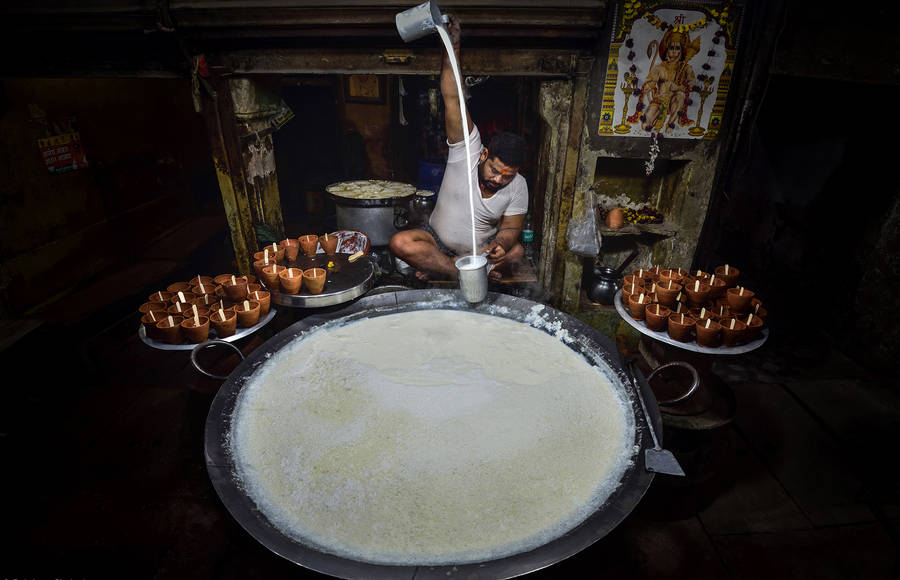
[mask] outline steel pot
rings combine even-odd
[[[367,297],[340,311],[306,318],[285,329],[258,348],[231,373],[212,403],[205,427],[205,449],[207,468],[214,487],[227,508],[246,531],[272,551],[293,562],[316,571],[344,578],[443,578],[450,576],[472,578],[508,578],[538,570],[562,560],[586,548],[607,534],[627,516],[640,500],[652,481],[654,475],[646,470],[643,451],[653,446],[638,397],[643,396],[647,403],[648,413],[659,434],[662,429],[659,412],[647,383],[640,376],[638,388],[629,381],[619,354],[611,340],[586,324],[553,309],[521,298],[491,293],[477,306],[471,306],[454,290],[410,290]],[[229,451],[231,417],[241,389],[270,356],[312,328],[337,319],[351,321],[365,318],[426,309],[454,309],[499,316],[521,322],[532,321],[532,326],[557,336],[564,330],[573,341],[565,343],[593,364],[605,368],[630,401],[630,411],[634,414],[635,436],[632,460],[616,488],[603,505],[579,525],[565,534],[533,550],[494,560],[454,566],[388,566],[359,561],[326,553],[286,535],[266,519],[243,489]],[[536,310],[546,324],[534,323]]]
[[[336,224],[338,229],[352,229],[366,232],[372,246],[387,246],[392,236],[406,225],[409,204],[415,193],[415,188],[410,185],[412,189],[408,195],[376,199],[346,197],[332,193],[328,190],[337,184],[332,184],[326,187],[326,192],[334,202],[336,206]]]

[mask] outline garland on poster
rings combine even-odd
[[[719,134],[736,54],[736,46],[740,8],[728,1],[717,3],[657,1],[619,3],[616,7],[601,108],[599,134],[606,136],[628,136],[702,139],[714,139]]]

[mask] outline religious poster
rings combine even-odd
[[[628,136],[697,139],[715,139],[719,133],[735,60],[740,8],[730,2],[651,1],[623,1],[614,7],[613,27],[601,108],[599,134],[605,136]]]

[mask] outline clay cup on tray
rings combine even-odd
[[[754,292],[742,287],[728,288],[725,295],[730,309],[736,314],[745,314],[750,312],[751,306],[751,301],[754,296]]]
[[[212,280],[208,282],[202,281],[196,285],[192,286],[189,290],[196,296],[210,295],[214,295],[218,285]]]
[[[201,281],[204,285],[214,285],[214,278],[210,276],[198,275],[188,281],[192,286],[200,285]]]
[[[210,328],[210,319],[206,316],[199,316],[196,320],[192,317],[186,318],[181,323],[182,332],[189,342],[196,344],[206,341],[208,337]]]
[[[318,236],[312,234],[308,234],[297,238],[305,255],[310,258],[316,255],[318,244]]]
[[[677,283],[670,279],[663,282],[658,282],[656,288],[656,292],[659,302],[671,309],[674,307],[678,293],[682,291],[683,288],[681,284]]]
[[[260,317],[263,317],[267,315],[270,309],[271,303],[271,297],[269,292],[264,290],[257,290],[249,293],[249,299],[259,302],[260,306]]]
[[[286,294],[298,294],[300,291],[303,279],[303,270],[296,268],[287,268],[279,272],[279,281],[282,291]]]
[[[286,267],[275,264],[271,264],[271,265],[264,267],[261,273],[261,280],[270,291],[280,291],[280,280],[279,276],[280,272],[286,269]]]
[[[145,330],[146,335],[151,339],[158,340],[158,335],[156,331],[156,325],[163,318],[168,316],[167,313],[159,311],[149,311],[141,316],[141,322]]]
[[[642,269],[633,270],[632,275],[638,280],[643,280],[645,286],[649,286],[653,282],[658,280],[659,274],[649,269]]]
[[[243,276],[230,278],[222,284],[223,291],[226,297],[231,300],[236,301],[246,298],[247,294],[248,278]]]
[[[665,329],[667,325],[667,321],[672,312],[669,308],[659,303],[655,303],[646,306],[644,314],[645,318],[645,323],[648,329],[656,331],[661,331]]]
[[[327,273],[325,269],[321,268],[310,268],[303,271],[302,277],[303,279],[303,284],[309,293],[315,295],[320,294],[323,290],[326,281]]]
[[[704,306],[708,299],[711,288],[709,285],[698,280],[694,280],[689,283],[686,282],[684,289],[688,297],[688,305],[694,307]]]
[[[700,320],[696,320],[695,325],[696,338],[698,345],[710,348],[715,348],[720,346],[722,341],[722,334],[721,336],[722,326],[711,318],[707,318]]]
[[[722,279],[725,281],[728,288],[734,287],[740,274],[740,271],[732,266],[728,265],[724,265],[715,268],[714,273],[717,277]],[[726,274],[726,268],[727,267],[728,271]]]
[[[191,291],[191,284],[188,282],[175,282],[167,286],[167,291],[172,292],[179,292],[177,291],[187,292]]]
[[[188,303],[177,302],[171,305],[170,305],[166,312],[168,314],[183,316],[186,311],[194,304]]]
[[[668,317],[668,335],[674,340],[681,342],[691,342],[695,324],[695,320],[689,316],[673,313]]]
[[[172,292],[164,291],[158,291],[148,296],[148,302],[156,302],[169,303],[173,294]]]
[[[711,286],[709,297],[710,300],[715,300],[724,296],[727,289],[727,285],[725,281],[717,276],[714,275],[705,281]]]
[[[260,313],[260,306],[258,302],[254,301],[243,301],[234,305],[234,310],[237,316],[237,322],[239,327],[244,328],[248,328],[254,326],[259,321]]]
[[[730,316],[719,319],[722,327],[722,338],[723,346],[728,347],[736,346],[746,342],[746,324],[735,318]]]
[[[643,285],[636,282],[632,283],[634,284],[629,284],[622,287],[622,298],[623,304],[627,309],[628,305],[628,300],[631,294],[639,294],[646,291]]]
[[[623,277],[623,286],[630,286],[633,282],[637,286],[643,287],[644,283],[643,278],[639,278],[632,274],[630,274]]]
[[[163,302],[144,302],[139,308],[139,312],[143,315],[150,311],[162,312],[167,309],[167,303]]]
[[[328,257],[332,257],[335,255],[339,239],[339,238],[330,234],[326,234],[322,236],[319,236],[318,241],[323,250]]]
[[[764,319],[767,317],[767,310],[763,306],[761,301],[757,298],[753,298],[750,303],[750,312]]]
[[[300,245],[298,240],[294,238],[287,238],[279,242],[279,246],[284,250],[284,255],[288,261],[295,261],[300,251]]]
[[[285,256],[285,248],[274,242],[263,247],[260,250],[257,254],[253,254],[255,259],[262,259],[265,251],[268,251],[271,260],[273,254],[275,261],[281,261]]]
[[[764,326],[764,320],[760,317],[749,314],[746,316],[741,316],[740,319],[747,325],[746,338],[748,342],[751,342],[760,339],[762,336],[762,330]]]
[[[644,318],[646,306],[652,303],[652,298],[648,295],[637,292],[629,296],[628,305],[632,318],[636,320],[643,320]]]
[[[185,319],[181,316],[167,316],[157,323],[156,329],[158,340],[170,344],[181,344],[183,340],[180,323]]]
[[[210,321],[214,330],[219,338],[226,338],[235,334],[237,323],[237,313],[232,309],[226,310],[218,310],[210,314]]]

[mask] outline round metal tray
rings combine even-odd
[[[649,386],[641,376],[635,384],[626,376],[620,354],[611,340],[586,324],[554,309],[520,298],[492,293],[476,307],[465,302],[458,290],[430,289],[389,292],[364,298],[337,312],[309,316],[288,327],[256,349],[233,371],[216,395],[207,417],[205,433],[205,453],[207,469],[214,488],[231,514],[248,533],[273,552],[290,561],[309,569],[341,578],[392,579],[405,578],[418,580],[456,578],[483,579],[510,578],[544,568],[583,550],[603,537],[624,520],[641,499],[655,476],[646,469],[644,450],[652,446],[647,424],[650,419],[661,438],[662,426],[659,412]],[[609,367],[611,380],[619,381],[629,400],[629,412],[634,413],[635,433],[633,461],[606,502],[577,527],[535,549],[493,560],[455,565],[420,566],[384,565],[355,560],[325,552],[314,545],[288,535],[268,520],[249,496],[235,467],[230,449],[230,435],[232,415],[240,392],[258,369],[274,353],[317,326],[340,320],[350,322],[374,316],[428,309],[459,310],[499,316],[531,325],[548,334],[564,331],[573,339],[565,344],[597,367]],[[646,402],[647,410],[642,412],[638,397],[638,389]]]
[[[315,295],[308,293],[304,287],[298,294],[287,294],[267,288],[270,292],[273,303],[283,306],[299,308],[314,308],[331,306],[348,302],[365,294],[374,285],[375,269],[371,258],[365,256],[352,263],[348,262],[349,255],[340,253],[329,259],[324,253],[320,253],[311,258],[301,254],[293,263],[279,262],[296,268],[305,269],[315,267],[326,268],[329,261],[335,262],[335,269],[328,271],[324,288],[322,293]]]
[[[193,343],[173,344],[169,344],[152,339],[147,336],[143,323],[138,328],[138,334],[141,340],[147,345],[160,350],[193,350],[197,345]],[[273,306],[269,311],[256,325],[246,328],[238,328],[234,334],[225,338],[219,339],[228,342],[233,342],[252,334],[270,322],[274,317],[277,312]],[[218,339],[215,330],[211,328],[209,339]]]
[[[702,347],[695,342],[685,343],[674,340],[664,331],[655,331],[648,329],[643,321],[633,320],[629,310],[622,304],[621,295],[621,289],[615,294],[614,303],[617,311],[622,318],[641,333],[665,343],[682,349],[694,352],[717,355],[735,355],[750,352],[763,345],[768,337],[769,331],[766,327],[762,331],[762,337],[754,341],[734,347]]]

